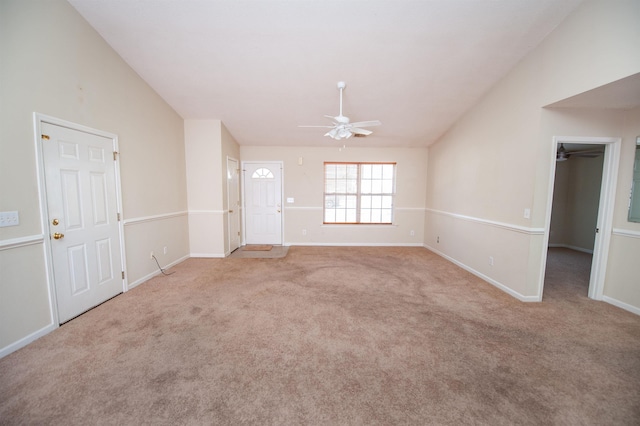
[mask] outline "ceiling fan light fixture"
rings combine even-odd
[[[341,138],[348,138],[352,136],[352,134],[348,129],[342,128],[338,130],[338,136]]]
[[[297,126],[300,127],[309,127],[332,128],[323,136],[328,136],[335,140],[347,139],[354,135],[360,137],[372,134],[374,132],[360,127],[380,126],[381,124],[380,120],[363,121],[355,123],[350,123],[350,118],[343,115],[343,91],[346,87],[346,83],[342,81],[337,83],[337,87],[340,93],[340,105],[339,114],[336,116],[325,115],[325,117],[330,119],[334,122],[332,126],[328,126],[324,125],[320,126]]]

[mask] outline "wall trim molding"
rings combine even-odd
[[[428,208],[426,208],[425,211],[467,221],[483,224],[499,228],[517,232],[530,235],[544,235],[544,228],[537,228],[527,227],[495,221],[464,215]]]
[[[135,287],[147,281],[156,276],[161,274],[161,270],[157,270],[153,272],[142,277],[131,283],[128,283],[127,290],[130,290]],[[174,266],[188,259],[191,256],[186,255],[168,264],[163,267],[165,270]]]
[[[229,213],[225,210],[189,210],[188,213],[189,215],[196,214],[203,214],[201,215],[210,214],[225,214]]]
[[[549,243],[548,246],[550,248],[564,248],[589,254],[593,254],[593,250],[583,248],[575,246],[564,244]]]
[[[640,238],[640,231],[629,230],[625,229],[617,228],[613,228],[612,233],[614,235],[627,237],[634,238]]]
[[[515,291],[503,284],[461,262],[460,262],[449,256],[425,244],[424,247],[429,250],[449,261],[496,287],[515,298],[523,302],[540,302],[541,300],[536,296],[525,296]]]
[[[632,305],[625,303],[613,298],[607,296],[603,296],[602,300],[605,302],[632,313],[640,316],[640,307],[636,307]]]
[[[50,323],[44,327],[14,342],[3,348],[0,348],[0,359],[22,348],[41,337],[45,336],[57,328],[59,327],[55,324]]]
[[[179,211],[181,212],[176,212],[157,215],[142,217],[126,219],[122,222],[125,226],[127,225],[143,223],[174,218],[184,216],[186,216],[188,212],[186,211]]]
[[[28,236],[15,238],[11,239],[0,240],[0,251],[18,248],[26,246],[40,244],[44,243],[44,234],[37,234]]]

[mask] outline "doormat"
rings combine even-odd
[[[245,251],[269,251],[274,247],[271,245],[247,245],[242,249]]]

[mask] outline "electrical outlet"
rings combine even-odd
[[[307,235],[307,230],[305,229],[302,230],[302,235],[305,236]]]
[[[529,208],[525,208],[524,211],[524,218],[526,219],[530,219],[531,211]]]
[[[439,236],[437,236],[437,238],[436,242],[439,243]]]
[[[411,237],[415,236],[415,231],[413,230],[410,231],[410,236],[413,236]]]
[[[18,211],[9,211],[5,212],[0,212],[0,227],[6,227],[15,226],[19,225],[19,216]]]
[[[150,258],[152,261],[154,257],[154,253],[152,250],[150,253]]]
[[[163,248],[163,254],[165,254],[165,256],[168,252],[168,250],[166,246]]]
[[[494,259],[491,255],[489,258],[489,264],[490,266],[494,266]]]

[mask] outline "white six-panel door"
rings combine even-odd
[[[247,244],[282,244],[282,182],[281,163],[248,163],[243,163],[244,202],[245,206],[245,240]]]
[[[48,229],[51,240],[51,254],[59,320],[61,324],[123,291],[123,278],[119,229],[113,139],[47,123],[42,123],[42,145],[48,217]]]

